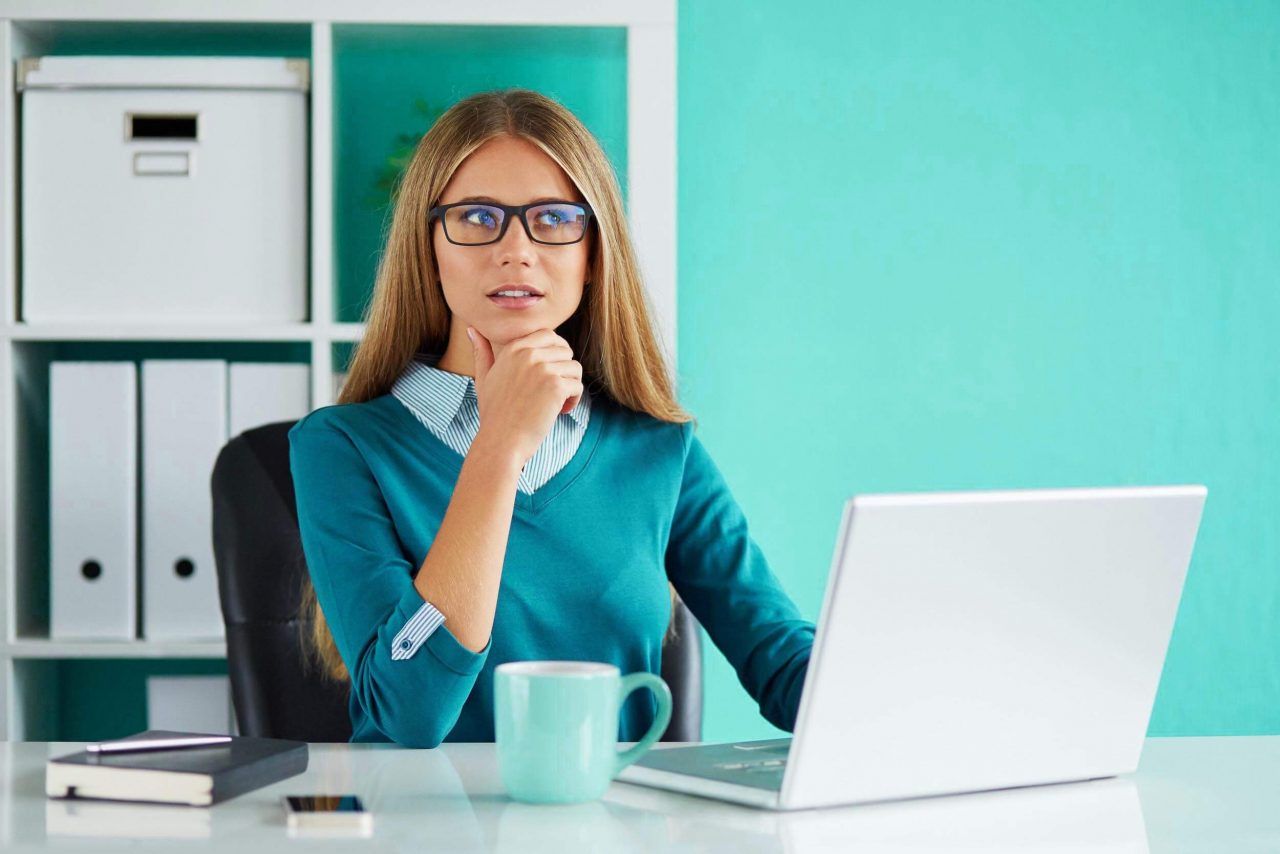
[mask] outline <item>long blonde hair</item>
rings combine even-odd
[[[534,143],[566,172],[595,213],[587,282],[578,311],[559,329],[583,367],[583,382],[591,394],[605,396],[625,407],[673,424],[695,420],[676,401],[666,360],[657,342],[615,175],[597,140],[572,112],[548,97],[523,88],[475,94],[448,108],[419,142],[393,194],[394,207],[365,322],[365,332],[353,354],[338,404],[363,402],[386,394],[417,352],[443,353],[448,343],[452,315],[442,292],[427,215],[462,162],[488,140],[507,134]],[[323,674],[336,681],[349,681],[349,674],[333,640],[309,577],[303,577],[302,601],[303,648]]]

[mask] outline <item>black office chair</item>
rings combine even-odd
[[[222,612],[226,628],[228,668],[240,734],[321,742],[348,742],[352,732],[347,707],[349,687],[323,679],[313,666],[304,666],[299,615],[302,583],[307,571],[299,534],[287,434],[295,422],[289,420],[251,429],[230,440],[219,453],[211,478],[213,506],[213,544]],[[677,637],[664,645],[661,673],[673,694],[673,715],[663,741],[701,741],[702,698],[701,643],[698,624],[685,605],[677,599],[675,616]]]

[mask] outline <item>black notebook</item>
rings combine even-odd
[[[299,741],[238,736],[229,743],[211,746],[112,754],[98,754],[85,751],[51,759],[46,764],[46,795],[56,798],[83,798],[170,803],[207,806],[290,777],[306,770],[309,756],[307,743]],[[155,730],[150,730],[128,738],[159,738],[194,734]]]

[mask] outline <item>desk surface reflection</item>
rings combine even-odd
[[[493,744],[447,744],[435,750],[408,750],[380,745],[312,745],[309,770],[302,775],[210,808],[47,800],[43,795],[44,760],[79,749],[79,743],[0,743],[3,789],[0,793],[0,846],[7,850],[93,850],[121,846],[168,851],[190,847],[208,851],[419,851],[424,849],[491,852],[652,851],[801,852],[842,850],[863,852],[1280,851],[1280,813],[1273,804],[1280,787],[1280,737],[1149,739],[1136,775],[1096,781],[792,813],[776,813],[615,782],[601,801],[579,805],[535,806],[510,801],[501,786]],[[287,834],[279,796],[291,793],[357,793],[374,815],[374,835],[367,839],[291,839]]]

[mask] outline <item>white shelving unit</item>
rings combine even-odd
[[[222,642],[65,642],[48,639],[48,571],[38,546],[48,530],[48,493],[29,489],[47,463],[47,369],[62,344],[186,348],[243,342],[266,347],[309,347],[313,409],[335,402],[334,348],[361,339],[362,323],[338,322],[335,288],[335,36],[346,25],[402,27],[447,25],[604,27],[625,28],[627,57],[627,192],[631,228],[665,347],[674,366],[676,333],[676,1],[554,0],[538,4],[501,0],[480,4],[442,4],[408,0],[318,0],[304,4],[281,0],[225,0],[216,4],[187,0],[0,0],[0,739],[48,738],[48,719],[57,712],[50,662],[93,659],[224,659]],[[203,28],[287,29],[308,39],[311,67],[310,114],[310,323],[249,326],[160,327],[144,324],[98,328],[80,324],[28,325],[19,316],[21,277],[18,254],[18,105],[14,85],[15,60],[45,54],[61,33],[87,24],[117,33],[120,40],[150,27],[177,25],[198,38]]]

